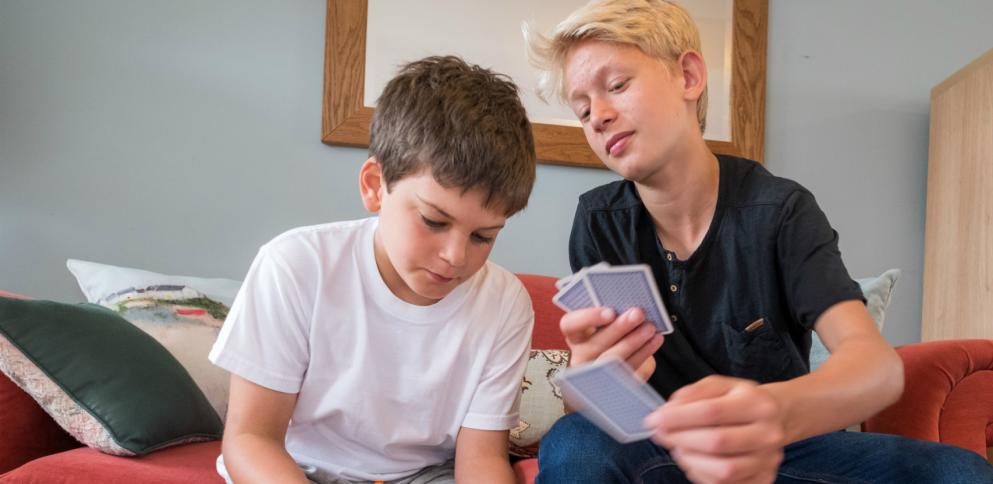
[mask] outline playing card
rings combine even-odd
[[[595,305],[583,278],[575,278],[564,286],[552,299],[553,303],[568,312],[591,307]]]
[[[609,263],[605,262],[601,262],[591,266],[585,267],[573,274],[564,277],[559,279],[555,282],[556,288],[560,290],[573,280],[582,278],[586,271],[600,268],[609,267]]]
[[[619,442],[626,443],[648,438],[653,432],[643,426],[643,420],[665,401],[647,384],[639,380],[627,364],[618,359],[613,358],[574,368],[570,368],[561,373],[556,379],[566,401],[602,430]]]
[[[652,323],[660,333],[667,334],[673,332],[673,326],[668,313],[661,299],[651,271],[647,264],[603,267],[586,271],[584,275],[594,305],[612,308],[619,315],[633,307],[641,308],[645,316],[645,320]]]

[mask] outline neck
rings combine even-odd
[[[719,164],[701,137],[699,144],[661,164],[660,169],[647,179],[635,183],[639,194],[654,222],[658,234],[666,248],[675,252],[680,259],[687,259],[702,241],[709,227],[715,211],[719,186]]]

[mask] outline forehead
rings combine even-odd
[[[428,168],[415,174],[406,176],[397,182],[395,188],[399,188],[401,193],[407,193],[417,204],[422,204],[428,208],[439,210],[457,219],[461,219],[467,222],[483,222],[482,225],[493,225],[502,224],[506,217],[500,203],[492,203],[488,206],[484,206],[488,195],[482,189],[476,189],[466,190],[462,187],[447,187],[438,182]]]
[[[619,69],[635,69],[644,64],[653,60],[637,47],[631,44],[602,41],[589,39],[578,42],[566,52],[563,65],[563,92],[567,100],[571,98],[574,90],[583,88],[585,84],[600,77],[610,70]]]

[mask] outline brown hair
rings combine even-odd
[[[470,64],[455,56],[433,56],[404,65],[387,85],[378,100],[372,122],[369,152],[381,164],[387,189],[404,177],[429,167],[436,182],[447,187],[460,187],[465,191],[480,189],[486,193],[485,206],[496,204],[509,216],[526,207],[535,179],[535,151],[530,122],[520,101],[517,87],[507,76]]]

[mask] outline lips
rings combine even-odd
[[[617,155],[626,147],[627,141],[634,131],[628,131],[614,134],[607,142],[605,146],[608,155]]]
[[[433,280],[439,283],[447,283],[452,281],[455,277],[448,277],[441,275],[429,270],[427,271]]]

